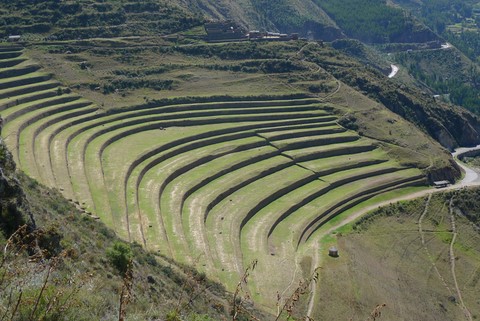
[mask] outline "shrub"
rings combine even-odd
[[[124,243],[120,242],[115,242],[113,246],[107,249],[106,253],[107,257],[110,262],[116,269],[123,274],[127,271],[128,266],[133,257],[132,252],[130,246]]]

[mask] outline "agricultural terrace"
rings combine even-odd
[[[97,216],[126,240],[143,244],[147,249],[159,252],[183,263],[193,264],[233,290],[245,267],[254,259],[260,261],[250,286],[253,297],[271,300],[301,277],[300,266],[308,254],[306,250],[317,232],[329,220],[377,195],[411,186],[424,184],[424,176],[420,170],[403,166],[390,158],[376,143],[338,125],[333,105],[308,97],[271,100],[257,99],[150,106],[106,112],[62,86],[24,57],[21,48],[9,47],[0,52],[0,112],[4,120],[2,135],[19,167],[29,175],[46,185],[57,188],[69,199],[86,212]]]

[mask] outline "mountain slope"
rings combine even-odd
[[[0,256],[0,284],[3,290],[0,294],[0,314],[8,315],[11,320],[39,319],[66,320],[118,320],[120,293],[124,285],[123,274],[111,259],[112,248],[125,249],[132,259],[133,283],[130,288],[130,298],[125,306],[126,320],[168,319],[173,321],[175,315],[188,316],[189,320],[216,320],[226,318],[228,314],[229,298],[222,286],[211,282],[192,268],[178,265],[165,258],[144,250],[137,244],[127,244],[122,241],[97,218],[84,214],[55,190],[49,189],[20,173],[15,173],[15,164],[4,143],[0,140],[0,243],[2,250]],[[36,311],[34,302],[38,297],[39,301]]]

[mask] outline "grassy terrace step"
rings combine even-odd
[[[38,100],[32,101],[22,104],[16,105],[4,110],[2,114],[6,123],[8,123],[14,120],[19,117],[31,112],[41,112],[52,106],[71,102],[80,99],[80,96],[71,94],[67,95],[55,96],[45,98]]]
[[[388,161],[388,157],[385,152],[384,152],[378,149],[368,152],[362,152],[360,153],[321,158],[300,163],[298,164],[309,169],[317,173],[322,176],[331,174],[340,171],[359,167],[363,166],[376,164]]]
[[[272,145],[285,152],[285,151],[303,149],[310,147],[317,146],[322,146],[341,143],[352,142],[359,140],[360,137],[356,134],[349,132],[341,132],[343,133],[329,134],[320,135],[312,136],[306,136],[287,139],[274,141],[269,141]]]
[[[0,69],[0,79],[5,79],[23,76],[29,74],[30,74],[40,69],[40,66],[35,64],[30,64],[28,65],[18,66]]]
[[[27,61],[29,59],[21,57],[16,57],[18,58],[14,58],[8,59],[0,60],[0,68],[5,68],[12,67],[18,65],[23,62]]]
[[[344,184],[348,182],[360,179],[374,175],[380,175],[400,170],[405,169],[405,167],[400,165],[394,161],[388,161],[381,163],[341,170],[336,172],[329,175],[321,176],[321,179],[331,184],[331,186],[339,186]]]
[[[25,94],[2,99],[0,101],[0,111],[10,108],[17,105],[35,101],[51,97],[58,95],[57,90],[52,88],[48,88],[45,90],[36,90],[30,93]]]
[[[223,110],[242,110],[253,109],[278,108],[283,107],[282,111],[289,110],[325,110],[322,105],[314,104],[315,100],[309,99],[299,100],[300,101],[292,100],[268,101],[251,101],[229,102],[194,103],[186,104],[181,104],[161,106],[149,106],[137,107],[134,109],[123,109],[114,111],[110,114],[119,114],[126,118],[134,115],[139,116],[153,114],[155,110],[158,113],[173,113],[185,111]]]
[[[323,217],[329,214],[330,211],[336,207],[366,195],[376,192],[380,193],[387,188],[410,181],[414,181],[422,176],[421,172],[416,169],[405,169],[391,173],[368,177],[352,181],[332,189],[309,202],[288,215],[283,215],[276,220],[269,232],[269,237],[270,245],[278,249],[285,240],[285,235],[291,235],[290,241],[292,245],[296,247],[307,239],[309,235],[307,229]]]
[[[51,79],[52,75],[50,74],[46,74],[42,72],[35,72],[30,74],[17,77],[10,78],[4,79],[0,79],[0,90],[7,89],[14,87],[26,85],[40,82],[45,81]]]
[[[9,59],[16,58],[22,55],[22,51],[17,51],[13,50],[11,51],[7,50],[9,51],[0,51],[0,59]]]
[[[0,46],[0,52],[11,52],[22,51],[24,48],[20,46]]]
[[[284,154],[290,157],[299,163],[321,158],[353,154],[371,151],[377,148],[374,146],[370,140],[361,139],[353,142],[340,143],[322,146],[318,146],[300,149],[301,150],[289,150],[284,152]]]
[[[273,174],[286,168],[294,166],[294,163],[290,159],[280,156],[275,156],[251,164],[239,169],[229,172],[197,190],[185,200],[183,211],[185,229],[197,237],[191,239],[190,245],[197,251],[205,251],[206,255],[205,259],[207,264],[213,268],[218,257],[215,250],[210,250],[206,235],[207,231],[205,225],[209,217],[210,210],[214,208],[223,201],[229,199],[229,196],[247,186],[262,178]],[[217,262],[217,267],[221,266]]]
[[[316,179],[314,174],[297,166],[292,166],[263,177],[236,191],[230,195],[210,211],[207,222],[206,228],[211,232],[207,233],[209,239],[210,247],[215,249],[222,267],[231,275],[230,282],[236,282],[234,276],[243,271],[242,256],[240,246],[240,230],[243,222],[248,221],[250,212],[255,210],[257,206],[268,200],[272,200],[279,196],[304,184],[312,181]],[[269,189],[264,187],[269,185]]]
[[[375,196],[395,190],[407,187],[416,186],[421,186],[426,184],[424,175],[421,173],[408,178],[404,178],[384,185],[379,188],[372,188],[369,190],[363,192],[356,196],[345,199],[345,203],[342,203],[341,206],[334,206],[325,211],[325,214],[319,217],[315,220],[309,223],[308,227],[301,236],[298,245],[299,246],[309,241],[318,230],[332,218]]]
[[[34,133],[35,139],[35,158],[38,167],[41,163],[47,166],[39,173],[41,178],[50,187],[59,186],[56,182],[57,180],[54,173],[54,168],[52,160],[53,156],[57,154],[55,150],[52,147],[56,135],[62,131],[62,128],[68,128],[75,120],[95,116],[98,109],[90,107],[85,107],[73,111],[69,111],[48,117],[46,117],[42,123],[36,129]],[[64,175],[63,182],[65,179]]]
[[[158,196],[165,187],[165,182],[170,180],[176,175],[188,170],[191,163],[200,164],[206,161],[214,155],[221,155],[225,153],[233,152],[239,149],[246,149],[266,143],[255,137],[248,137],[246,138],[231,142],[232,146],[226,148],[222,150],[218,150],[220,143],[210,145],[203,149],[195,150],[195,158],[191,154],[179,153],[172,151],[166,151],[163,155],[159,155],[163,160],[154,165],[158,167],[150,167],[146,174],[141,176],[145,176],[145,179],[140,179],[140,172],[136,174],[138,178],[136,180],[141,182],[137,190],[141,191],[143,188],[147,188],[151,182],[157,182],[154,187],[153,195],[157,195],[153,200],[153,206],[148,204],[148,199],[141,199],[137,200],[139,208],[143,210],[147,208],[151,210],[142,211],[148,214],[154,212],[155,208],[159,209],[160,207]],[[136,194],[143,197],[148,196],[148,193],[140,193]],[[158,168],[165,168],[161,173]],[[162,181],[162,186],[158,185]],[[165,164],[171,164],[169,167]]]
[[[314,129],[323,127],[338,126],[338,125],[335,120],[337,119],[336,117],[334,121],[323,122],[322,124],[307,124],[309,123],[293,125],[285,126],[280,126],[273,128],[263,128],[256,131],[258,134],[262,135],[274,132],[281,131],[287,131],[301,129]]]
[[[324,119],[320,118],[309,118],[275,121],[269,121],[265,123],[240,123],[230,128],[221,128],[226,124],[216,125],[209,125],[208,129],[204,126],[203,132],[197,132],[193,133],[189,136],[174,140],[147,152],[138,157],[129,167],[124,179],[125,191],[125,202],[128,198],[126,193],[135,195],[133,200],[129,201],[127,206],[129,213],[141,213],[138,203],[139,185],[145,173],[158,163],[171,155],[175,155],[182,152],[187,152],[193,149],[216,142],[220,141],[216,136],[236,132],[240,130],[250,130],[261,127],[273,127],[289,125],[293,125],[304,122],[306,123],[313,122],[320,126]],[[174,147],[175,148],[171,153],[163,156],[156,155]],[[132,180],[132,184],[127,182]],[[171,130],[170,127],[167,132]],[[221,140],[225,140],[223,137]]]
[[[331,134],[344,132],[347,130],[337,125],[328,126],[319,128],[305,128],[295,129],[281,130],[269,132],[256,132],[261,136],[271,141],[275,141],[280,140],[296,138],[308,136],[321,135]]]
[[[60,86],[58,82],[54,80],[47,80],[43,81],[34,82],[29,84],[19,86],[9,87],[0,90],[0,99],[9,98],[13,98],[17,96],[20,96],[24,94],[32,93],[57,87]]]
[[[25,159],[21,160],[23,165],[24,171],[28,172],[33,178],[39,179],[45,182],[51,182],[49,177],[43,177],[51,172],[49,157],[49,150],[48,139],[43,141],[43,145],[37,142],[37,136],[49,127],[55,125],[64,120],[77,116],[88,114],[95,110],[88,101],[86,106],[62,111],[58,111],[48,116],[43,116],[23,129],[21,133],[20,141]]]
[[[6,142],[13,145],[11,149],[15,159],[21,163],[19,156],[20,148],[20,132],[29,125],[49,115],[65,111],[84,107],[91,104],[89,101],[76,98],[71,100],[72,96],[42,101],[44,102],[36,102],[27,104],[21,108],[20,105],[14,107],[6,110],[7,114],[5,118],[7,122],[5,126]],[[36,106],[42,109],[35,109]]]

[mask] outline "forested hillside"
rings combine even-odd
[[[111,1],[106,2],[86,1],[30,1],[26,0],[12,1],[1,0],[0,13],[0,37],[16,34],[24,35],[28,38],[29,33],[35,39],[44,36],[52,40],[75,39],[98,37],[165,35],[203,24],[203,17],[178,6],[174,1],[147,1],[143,2]]]

